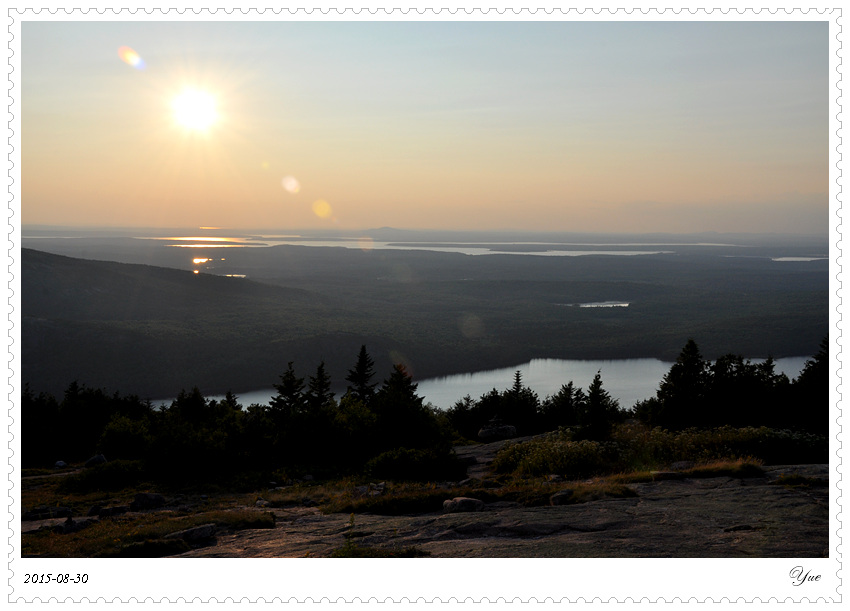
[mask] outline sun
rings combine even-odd
[[[173,99],[172,104],[175,119],[178,124],[190,130],[206,130],[214,124],[218,118],[216,107],[216,100],[214,96],[206,91],[191,89],[186,89]]]

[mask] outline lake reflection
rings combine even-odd
[[[495,387],[499,392],[512,386],[515,370],[521,372],[524,385],[532,389],[541,400],[558,392],[561,386],[571,381],[586,391],[597,371],[601,371],[603,387],[611,396],[619,401],[621,408],[630,408],[637,402],[654,396],[663,377],[673,364],[655,359],[639,359],[595,360],[537,359],[516,366],[418,381],[418,394],[438,408],[447,409],[468,394],[475,400]],[[797,377],[809,357],[790,357],[776,359],[775,372],[785,374],[791,379]],[[267,390],[238,393],[239,402],[245,406],[255,403],[268,404],[275,391]],[[224,396],[209,397],[219,399]]]
[[[422,381],[419,385],[419,393],[435,406],[446,409],[450,407],[459,399],[468,394],[475,399],[495,388],[500,391],[507,389],[513,384],[514,371],[520,370],[524,385],[532,389],[541,400],[547,396],[557,393],[560,388],[571,381],[577,386],[587,390],[597,372],[601,372],[603,388],[620,402],[621,407],[630,407],[637,401],[653,396],[663,376],[669,371],[671,364],[655,359],[581,360],[535,359],[527,363],[518,366]]]

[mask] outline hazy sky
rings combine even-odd
[[[242,22],[25,22],[22,29],[22,220],[26,224],[180,227],[288,228],[325,227],[360,229],[379,227],[593,231],[752,231],[826,233],[828,208],[828,22],[585,23],[509,22]],[[174,101],[187,87],[212,97],[215,120],[205,129],[175,118]],[[134,49],[144,63],[123,61],[118,52],[123,45]],[[203,123],[207,112],[201,104],[186,111]]]

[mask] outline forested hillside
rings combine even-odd
[[[674,358],[688,337],[697,337],[707,359],[730,352],[753,357],[811,355],[828,331],[828,262],[775,262],[768,259],[692,255],[549,257],[491,255],[480,257],[421,251],[362,251],[339,248],[283,246],[228,250],[226,263],[208,273],[68,258],[28,249],[22,250],[22,378],[35,390],[61,393],[73,379],[90,386],[115,388],[153,398],[175,396],[185,385],[196,385],[208,393],[266,388],[289,360],[303,367],[322,360],[335,380],[344,377],[350,354],[366,343],[381,369],[402,361],[417,381],[432,376],[510,366],[536,358]],[[623,308],[579,308],[576,304],[612,300],[630,303]],[[219,273],[246,274],[248,279],[214,275]]]

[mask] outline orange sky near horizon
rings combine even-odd
[[[22,39],[22,222],[28,224],[95,226],[366,229],[372,227],[658,232],[739,231],[825,234],[828,210],[828,24],[824,22],[561,23],[315,23],[25,22]],[[214,99],[215,111],[194,106],[175,118],[175,98],[190,87]],[[118,53],[124,45],[139,53],[135,67]],[[191,118],[210,113],[209,125],[190,126]],[[295,177],[299,188],[287,188],[287,177]]]

